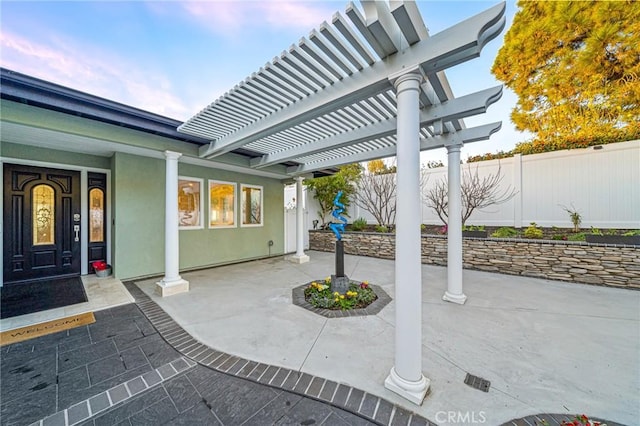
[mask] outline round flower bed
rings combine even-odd
[[[375,301],[378,297],[367,281],[360,282],[354,281],[350,281],[349,289],[343,294],[331,291],[331,277],[324,280],[312,281],[304,290],[305,300],[313,306],[319,308],[333,310],[343,310],[360,309],[365,308]]]

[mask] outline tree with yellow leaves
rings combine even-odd
[[[370,174],[383,174],[387,171],[387,167],[383,160],[379,159],[375,159],[377,160],[372,160],[367,163],[367,169]]]
[[[570,148],[640,138],[640,1],[527,1],[519,0],[516,14],[492,68],[493,74],[520,97],[510,117],[518,129],[534,133],[536,137],[532,144],[548,144],[555,149]]]

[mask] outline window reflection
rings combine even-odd
[[[179,226],[182,228],[198,228],[202,227],[201,191],[202,181],[196,178],[184,178],[180,177],[178,183],[178,198]]]
[[[209,181],[209,228],[220,227],[235,227],[235,197],[236,185],[233,183],[217,181]]]
[[[262,187],[256,186],[242,185],[241,203],[242,225],[247,226],[253,225],[257,226],[262,225]]]

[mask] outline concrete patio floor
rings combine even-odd
[[[537,413],[580,413],[629,425],[636,424],[640,416],[640,292],[465,270],[463,289],[469,300],[462,307],[441,300],[446,287],[446,268],[423,265],[423,372],[431,381],[430,393],[421,406],[416,406],[384,388],[383,383],[394,361],[394,301],[375,316],[328,319],[291,304],[291,290],[295,287],[330,275],[333,269],[334,253],[312,252],[310,263],[297,265],[279,257],[182,274],[190,283],[190,292],[162,299],[154,294],[156,280],[135,281],[137,285],[198,341],[217,350],[260,362],[303,372],[353,386],[397,404],[440,424],[447,424],[452,416],[492,425]],[[394,298],[394,261],[354,256],[345,256],[345,271],[350,278],[369,281],[382,287]],[[488,394],[463,384],[467,372],[486,379],[492,383]]]

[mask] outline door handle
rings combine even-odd
[[[79,240],[79,236],[80,226],[78,225],[74,225],[75,238],[75,242],[78,242]]]

